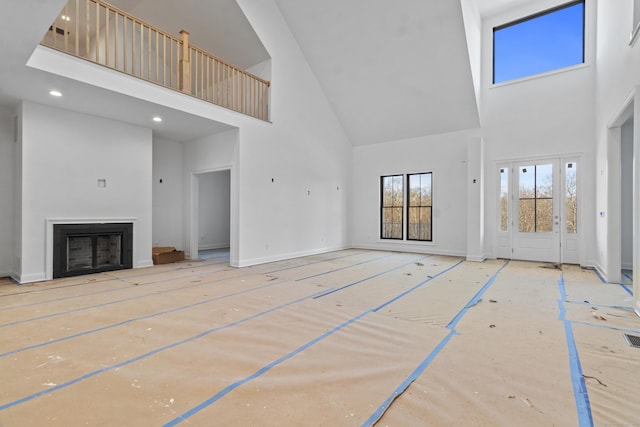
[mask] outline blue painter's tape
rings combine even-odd
[[[320,296],[313,298],[316,299],[334,293],[361,283],[381,276],[402,268],[421,260],[429,257],[428,255],[423,257],[419,258],[391,269],[384,271],[357,281],[334,289],[332,291],[324,293]]]
[[[204,331],[194,336],[156,349],[120,363],[102,368],[89,373],[85,375],[47,389],[8,403],[0,405],[0,411],[29,401],[42,396],[49,394],[105,372],[115,370],[159,353],[193,341],[221,330],[227,329],[240,324],[250,321],[281,309],[309,299],[316,295],[316,293],[303,297],[239,320],[217,327]]]
[[[333,270],[327,271],[295,280],[298,281],[302,281],[321,276],[329,274],[346,269],[348,269],[360,265],[368,263],[390,257],[398,255],[399,254],[388,254],[383,256],[364,261],[354,264],[349,265],[339,268]]]
[[[364,253],[369,252],[365,250],[366,251],[362,251],[345,255],[338,256],[330,258],[324,258],[320,260],[299,265],[273,270],[267,272],[263,272],[263,274],[269,274],[303,267],[333,260],[351,257]],[[250,266],[249,269],[255,269],[255,266]]]
[[[606,283],[606,280],[604,278],[597,269],[594,268],[592,271],[594,272],[601,281],[602,283]]]
[[[3,353],[0,353],[0,358],[33,349],[42,347],[76,338],[105,330],[132,323],[138,321],[152,318],[192,308],[212,302],[239,295],[251,292],[283,283],[281,282],[269,282],[269,283],[252,288],[224,295],[216,297],[164,311],[144,316],[128,319],[123,321],[75,334],[28,346]]]
[[[478,303],[482,296],[493,283],[501,271],[505,268],[509,261],[505,261],[504,263],[463,308],[446,327],[451,331],[429,354],[423,361],[394,391],[361,426],[365,427],[369,427],[378,422],[391,405],[395,399],[403,393],[427,368],[449,342],[454,335],[457,335],[456,327],[460,320],[469,309]]]
[[[597,324],[581,321],[569,321],[573,324],[581,325],[600,328],[607,329],[634,334],[640,334],[640,330],[636,330],[621,328],[614,327],[606,325],[601,324]]]
[[[620,285],[629,295],[633,296],[633,292],[632,291],[627,285],[620,283]]]
[[[571,322],[565,319],[566,315],[566,310],[563,305],[566,297],[565,285],[563,275],[561,274],[558,284],[562,299],[557,302],[560,310],[560,316],[559,320],[563,321],[569,355],[569,361],[571,378],[579,424],[580,427],[594,427],[588,392],[586,386],[575,340],[572,329]]]
[[[190,417],[201,411],[207,407],[215,403],[235,389],[248,382],[259,377],[274,367],[284,362],[326,338],[360,319],[371,312],[371,310],[366,311],[319,336],[280,358],[269,364],[264,366],[253,374],[235,382],[229,385],[213,396],[167,423],[163,427],[172,427],[186,420]]]
[[[461,264],[463,260],[452,266],[451,266],[434,276],[421,282],[417,285],[384,303],[376,308],[367,310],[337,326],[323,334],[301,346],[284,356],[269,364],[264,366],[253,374],[235,382],[226,387],[208,399],[169,422],[164,425],[164,427],[172,427],[182,422],[216,402],[240,386],[262,375],[271,369],[337,332],[341,330],[365,316],[374,312],[403,297],[427,283],[434,277],[443,274]],[[445,345],[441,343],[442,348]]]

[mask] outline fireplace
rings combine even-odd
[[[94,224],[53,224],[53,278],[58,278],[116,270],[132,268],[133,223],[96,223]]]

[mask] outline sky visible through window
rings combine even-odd
[[[494,83],[499,83],[584,63],[584,3],[580,2],[530,19],[496,28],[494,30]]]

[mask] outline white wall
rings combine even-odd
[[[230,263],[236,266],[238,262],[238,234],[239,230],[238,219],[239,163],[238,156],[239,132],[237,128],[184,143],[184,171],[183,184],[185,220],[183,224],[184,246],[188,257],[195,258],[194,253],[198,250],[200,232],[198,230],[200,213],[198,208],[199,202],[199,178],[205,174],[218,171],[229,171],[230,205],[229,209],[230,213],[228,226],[230,235]]]
[[[468,143],[473,137],[473,133],[463,132],[423,137],[372,145],[355,147],[353,156],[351,201],[350,206],[350,238],[353,246],[357,247],[386,250],[404,250],[423,253],[431,253],[462,256],[467,255],[467,155]],[[380,177],[386,175],[416,173],[432,172],[433,209],[432,214],[432,242],[394,241],[380,238]]]
[[[633,214],[633,122],[630,118],[621,128],[621,158],[622,162],[621,173],[621,226],[622,230],[621,235],[622,246],[621,253],[621,265],[623,269],[631,270],[633,267]]]
[[[153,144],[153,246],[172,246],[184,251],[184,245],[183,223],[184,219],[183,210],[184,198],[183,143],[154,137]]]
[[[228,248],[230,244],[230,170],[202,174],[198,175],[199,211],[198,233],[199,235],[198,250],[210,249]]]
[[[103,220],[129,218],[135,219],[133,265],[137,267],[151,265],[152,201],[152,143],[151,130],[109,120],[27,102],[22,103],[22,232],[20,237],[22,264],[20,270],[15,272],[18,280],[22,283],[47,279],[46,245],[52,244],[46,240],[46,219],[83,220],[99,219]],[[107,188],[98,188],[97,179],[106,179]]]
[[[596,223],[598,262],[600,268],[609,280],[618,280],[619,272],[614,271],[613,266],[621,264],[610,258],[620,255],[620,249],[612,246],[620,244],[620,238],[615,238],[621,227],[618,213],[614,212],[617,187],[617,177],[612,173],[620,170],[620,128],[608,129],[619,117],[626,104],[634,110],[636,124],[640,115],[639,107],[640,86],[640,43],[636,42],[634,46],[629,45],[633,14],[632,1],[617,2],[599,1],[597,5],[598,9],[598,32],[596,98],[597,104],[596,119],[597,155],[596,173],[597,177],[597,210],[606,213]],[[635,173],[634,214],[634,302],[636,311],[640,313],[640,276],[637,269],[640,262],[638,232],[640,221],[638,213],[640,209],[640,175]],[[638,126],[634,126],[634,169],[640,164],[640,134]],[[631,96],[636,97],[627,104]],[[617,150],[613,145],[618,145]]]
[[[348,176],[351,154],[350,142],[273,0],[239,0],[238,3],[272,58],[271,126],[250,119],[240,128],[239,155],[239,220],[241,232],[239,236],[240,257],[239,264],[245,265],[337,249],[347,246],[347,224]]]
[[[586,63],[567,70],[496,85],[492,85],[492,29],[497,26],[565,2],[556,0],[533,2],[518,9],[488,18],[483,22],[482,109],[482,127],[485,144],[485,205],[486,219],[485,226],[488,257],[496,257],[497,201],[497,188],[498,172],[496,168],[496,161],[557,156],[572,154],[582,155],[580,170],[588,172],[580,174],[581,188],[593,188],[595,181],[593,173],[595,141],[594,134],[594,120],[595,116],[594,99],[595,71],[594,59],[595,41],[595,15],[592,2],[587,2]],[[595,199],[592,191],[584,191],[579,197],[580,218],[584,237],[580,249],[581,264],[593,265],[595,256],[593,231],[595,219]]]
[[[14,136],[13,123],[14,112],[0,107],[0,277],[9,276],[13,273],[14,246],[14,169],[13,165],[14,159]]]

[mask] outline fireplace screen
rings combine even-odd
[[[132,224],[128,223],[120,224],[68,224],[54,225],[54,264],[53,268],[54,278],[63,277],[128,268],[132,268]]]

